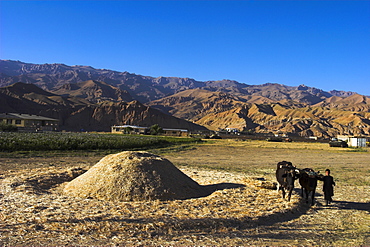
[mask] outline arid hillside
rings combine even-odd
[[[245,100],[238,97],[234,96],[229,93],[219,92],[213,92],[208,90],[202,89],[190,89],[178,93],[149,103],[147,104],[150,106],[177,117],[185,119],[188,119],[192,121],[196,121],[210,113],[214,113],[223,112],[234,108],[240,106],[244,105]]]
[[[77,131],[83,130],[90,131],[110,131],[111,126],[116,125],[129,124],[133,125],[148,126],[158,124],[163,127],[172,128],[182,128],[192,130],[201,130],[205,128],[196,124],[171,116],[160,111],[144,105],[137,101],[126,102],[122,101],[115,102],[111,101],[104,101],[99,103],[95,103],[79,97],[62,96],[45,91],[32,84],[17,83],[0,89],[0,112],[10,112],[34,114],[59,119],[60,129],[64,130]]]
[[[353,92],[335,91],[326,92],[320,89],[310,87],[303,85],[293,87],[274,83],[267,83],[260,85],[250,85],[231,80],[207,81],[197,81],[190,78],[168,77],[154,77],[139,75],[127,72],[121,72],[104,69],[96,69],[92,67],[79,65],[74,66],[70,66],[63,64],[34,64],[8,60],[0,60],[0,86],[4,87],[19,82],[30,83],[35,84],[45,90],[58,90],[63,84],[73,83],[71,84],[92,80],[103,82],[123,90],[127,90],[130,95],[135,99],[143,103],[159,99],[189,89],[203,88],[212,91],[221,91],[232,94],[239,97],[260,96],[276,101],[287,99],[313,104],[317,103],[332,96],[348,96],[353,94]]]
[[[275,83],[267,83],[259,85],[250,85],[231,80],[207,81],[199,81],[189,78],[167,77],[154,77],[138,75],[127,72],[120,72],[103,69],[96,69],[89,66],[70,66],[62,64],[32,64],[16,61],[0,60],[0,86],[5,86],[2,90],[4,96],[0,98],[1,104],[0,112],[30,113],[58,118],[65,129],[72,130],[108,130],[111,125],[123,124],[146,125],[158,124],[164,127],[176,128],[217,130],[231,128],[250,133],[285,133],[293,135],[329,138],[339,134],[358,135],[370,135],[370,98],[356,93],[335,90],[327,92],[320,89],[301,85],[293,87]],[[18,82],[28,83],[15,87],[9,86]],[[25,88],[25,92],[18,88]],[[36,84],[39,88],[31,86]]]
[[[340,97],[334,96],[327,99],[313,106],[317,106],[329,108],[335,108],[348,111],[361,112],[370,112],[370,98],[362,95],[357,94],[353,94],[353,95],[346,97]]]
[[[254,95],[247,98],[243,98],[235,96],[229,93],[219,92],[214,92],[202,89],[196,89],[183,91],[177,94],[169,96],[160,100],[152,101],[148,105],[169,113],[177,117],[189,120],[213,130],[229,128],[236,128],[240,130],[262,133],[279,132],[296,134],[302,136],[316,136],[326,138],[332,137],[339,134],[362,135],[368,135],[370,132],[370,98],[356,94],[346,97],[342,97],[334,96],[326,100],[314,105],[286,99],[277,102],[262,96]]]
[[[126,90],[122,90],[106,83],[92,80],[82,82],[65,84],[58,89],[51,91],[55,94],[60,95],[72,96],[86,99],[93,102],[114,101],[114,102],[123,101],[129,102],[133,100],[131,96]]]

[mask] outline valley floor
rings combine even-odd
[[[161,154],[176,165],[186,174],[202,185],[225,183],[244,184],[244,188],[219,190],[207,197],[187,200],[136,202],[123,202],[119,203],[67,197],[60,192],[67,177],[60,174],[67,174],[70,169],[76,167],[87,169],[97,162],[100,157],[66,157],[0,158],[0,245],[7,246],[44,245],[211,245],[256,245],[260,246],[273,245],[277,246],[298,245],[351,246],[370,245],[370,187],[368,183],[370,152],[349,152],[337,149],[328,149],[324,146],[305,146],[286,144],[267,144],[263,142],[236,142],[220,141],[167,152]],[[309,167],[316,169],[331,168],[333,175],[337,180],[333,205],[324,206],[320,183],[317,192],[317,204],[310,208],[299,197],[300,188],[296,190],[290,203],[283,200],[276,191],[259,187],[262,178],[268,181],[274,181],[274,171],[277,162],[283,160],[291,161],[300,168]],[[38,187],[31,181],[37,181],[45,184],[43,188]],[[57,178],[59,182],[54,186],[46,186]],[[353,184],[357,180],[359,184]]]

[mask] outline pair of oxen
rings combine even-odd
[[[291,195],[294,188],[294,183],[297,178],[301,187],[301,196],[306,199],[306,203],[308,203],[310,193],[311,195],[311,205],[314,205],[315,201],[315,193],[317,185],[317,180],[321,180],[323,176],[316,172],[311,168],[299,169],[294,166],[291,162],[286,161],[282,161],[277,164],[276,174],[276,178],[278,182],[277,191],[282,190],[282,195],[284,199],[288,192],[287,200],[290,201]]]

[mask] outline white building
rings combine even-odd
[[[364,137],[347,136],[343,135],[338,135],[337,138],[338,140],[342,140],[347,142],[349,147],[366,147],[366,143],[367,139]]]
[[[352,137],[354,138],[350,138],[349,146],[354,147],[366,147],[366,138]]]
[[[239,131],[239,129],[237,128],[226,128],[225,130],[230,133],[238,133]]]

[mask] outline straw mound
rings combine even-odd
[[[201,197],[209,195],[212,192],[206,187],[200,185],[178,169],[168,160],[147,152],[139,152],[127,151],[116,154],[108,155],[102,159],[85,173],[71,181],[65,186],[64,192],[69,195],[85,198],[93,198],[112,201],[125,201],[162,200],[185,199]]]

